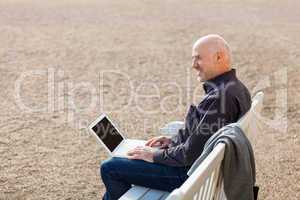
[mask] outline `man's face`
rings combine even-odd
[[[193,49],[192,54],[192,66],[197,72],[198,80],[202,82],[206,81],[207,80],[211,77],[214,64],[213,60],[213,56],[210,54],[205,46],[201,46],[201,45]]]

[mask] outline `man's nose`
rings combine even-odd
[[[195,69],[198,69],[198,65],[196,61],[196,59],[193,59],[192,63],[192,67]]]
[[[196,59],[193,59],[192,62],[192,66],[195,70],[197,65],[196,63]]]

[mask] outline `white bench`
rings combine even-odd
[[[223,191],[223,179],[220,170],[221,165],[224,155],[225,148],[225,144],[218,144],[208,156],[197,168],[191,176],[178,188],[169,193],[165,191],[161,191],[149,188],[138,186],[134,186],[123,195],[119,200],[197,200],[224,200],[226,199],[225,195]],[[249,131],[255,123],[256,114],[261,112],[264,93],[259,91],[252,100],[252,104],[250,110],[237,122],[240,126],[247,135],[250,133]],[[166,134],[176,134],[179,128],[180,128],[184,125],[183,122],[180,122],[172,122],[166,125],[161,131]]]

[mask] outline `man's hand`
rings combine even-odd
[[[149,162],[153,162],[153,156],[155,149],[151,148],[152,147],[143,146],[139,146],[134,149],[129,151],[128,154],[128,158],[130,159],[134,159],[143,160]]]
[[[161,148],[159,149],[166,148],[171,142],[171,137],[163,136],[156,136],[158,137],[154,137],[149,140],[146,142],[146,146],[155,147]]]

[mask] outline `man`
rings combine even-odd
[[[129,152],[128,158],[113,158],[102,163],[101,170],[101,176],[107,191],[102,199],[107,200],[116,200],[126,192],[133,184],[160,190],[171,191],[181,186],[188,177],[186,173],[195,160],[199,157],[203,149],[205,143],[218,129],[227,124],[235,122],[249,110],[251,105],[251,98],[247,89],[237,78],[234,69],[231,69],[231,51],[226,41],[218,35],[207,35],[197,40],[193,47],[192,56],[193,62],[192,66],[197,71],[199,81],[204,82],[203,86],[206,94],[198,106],[191,105],[185,119],[185,128],[178,131],[177,135],[170,137],[163,136],[155,137],[147,141],[146,146],[138,147]],[[159,147],[158,151],[150,147]]]

